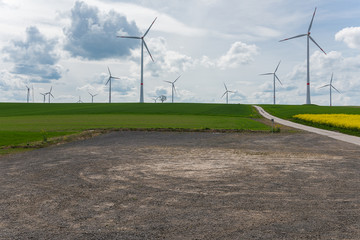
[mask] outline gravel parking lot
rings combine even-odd
[[[90,139],[0,158],[0,239],[360,239],[360,150],[358,146],[310,133],[298,132],[272,134],[268,133],[219,133],[120,131],[106,134]]]

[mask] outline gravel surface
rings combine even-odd
[[[303,132],[271,134],[259,133],[217,133],[139,132],[124,131],[105,134],[91,139],[0,158],[0,239],[360,239],[360,150],[358,146],[310,133]]]

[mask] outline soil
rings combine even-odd
[[[102,135],[89,139],[8,156],[0,157],[0,239],[360,239],[360,150],[358,146],[310,133],[301,132],[269,133],[241,133],[121,131]]]

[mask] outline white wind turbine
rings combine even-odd
[[[310,35],[312,33],[310,32],[312,25],[313,21],[316,11],[317,8],[315,8],[311,21],[309,26],[308,31],[306,34],[301,34],[293,37],[280,40],[280,42],[288,40],[305,36],[307,36],[307,91],[306,100],[306,104],[311,104],[310,93],[310,75],[309,56],[309,40],[311,40],[320,50],[326,54],[326,53],[316,42]]]
[[[47,93],[41,93],[39,94],[43,95],[43,103],[45,103],[45,100]]]
[[[121,78],[112,76],[111,72],[108,66],[109,77],[108,80],[105,85],[109,84],[109,103],[111,103],[111,80],[114,79],[119,79]]]
[[[30,89],[26,84],[27,92],[27,103],[29,103],[30,95]]]
[[[83,103],[82,99],[81,101],[81,96],[79,96],[79,101],[78,99],[77,103]]]
[[[276,73],[281,62],[282,61],[280,61],[277,66],[274,72],[273,73],[269,73],[259,74],[262,75],[273,75],[273,104],[276,104],[275,93],[275,87],[276,79],[278,80],[281,85],[282,85],[281,81],[280,80],[276,74]]]
[[[180,76],[173,81],[174,82],[168,81],[163,81],[169,83],[172,85],[172,104],[174,101],[174,93],[176,93],[175,83],[181,76],[180,74]]]
[[[233,91],[229,91],[227,88],[226,84],[224,83],[225,90],[226,90],[222,96],[223,98],[226,94],[226,104],[228,104],[228,94],[231,93],[236,93]]]
[[[150,29],[156,20],[157,19],[156,17],[150,26],[142,37],[134,36],[116,36],[119,37],[123,38],[140,39],[141,41],[141,73],[140,98],[140,103],[143,103],[144,101],[143,80],[143,49],[144,45],[151,58],[153,62],[154,62],[153,58],[148,48],[144,39],[145,37],[148,33]]]
[[[52,91],[52,87],[51,85],[50,91],[44,94],[48,94],[49,95],[48,99],[48,103],[50,103],[50,97],[54,98],[54,97],[51,92]],[[44,97],[45,99],[45,96]]]
[[[325,85],[319,88],[321,88],[329,86],[330,92],[330,106],[332,106],[332,88],[338,92],[339,93],[340,93],[332,84],[333,78],[333,74],[332,72],[330,83]]]
[[[99,94],[92,94],[89,92],[87,92],[91,95],[92,99],[92,104],[93,102],[93,98]]]

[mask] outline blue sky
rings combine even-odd
[[[108,77],[107,66],[118,79],[113,81],[112,102],[138,102],[140,81],[140,41],[131,39],[119,39],[115,35],[142,35],[157,16],[156,22],[146,37],[146,42],[156,62],[152,62],[148,54],[144,52],[144,92],[145,102],[153,102],[154,97],[164,94],[171,100],[171,85],[163,81],[172,81],[181,75],[176,84],[177,94],[174,102],[202,102],[219,103],[227,101],[222,96],[225,90],[223,84],[236,93],[229,95],[229,103],[272,103],[272,77],[259,74],[274,71],[279,61],[281,61],[277,74],[284,85],[276,85],[278,104],[304,104],[306,89],[306,37],[283,42],[279,40],[307,32],[313,11],[318,7],[310,34],[328,55],[323,54],[314,44],[310,45],[311,99],[314,104],[329,105],[329,89],[320,87],[329,83],[333,71],[334,75],[333,85],[342,93],[333,93],[333,105],[360,105],[360,81],[359,77],[360,61],[360,5],[358,1],[312,0],[297,1],[281,0],[224,0],[171,1],[159,0],[146,1],[142,0],[125,1],[106,0],[102,1],[94,0],[83,1],[65,0],[56,2],[41,0],[26,1],[16,0],[0,0],[0,102],[26,102],[27,84],[34,87],[34,102],[43,102],[42,94],[53,87],[54,102],[77,102],[80,95],[83,102],[91,102],[91,97],[88,92],[98,95],[94,98],[94,102],[108,102],[108,88],[105,84]]]

